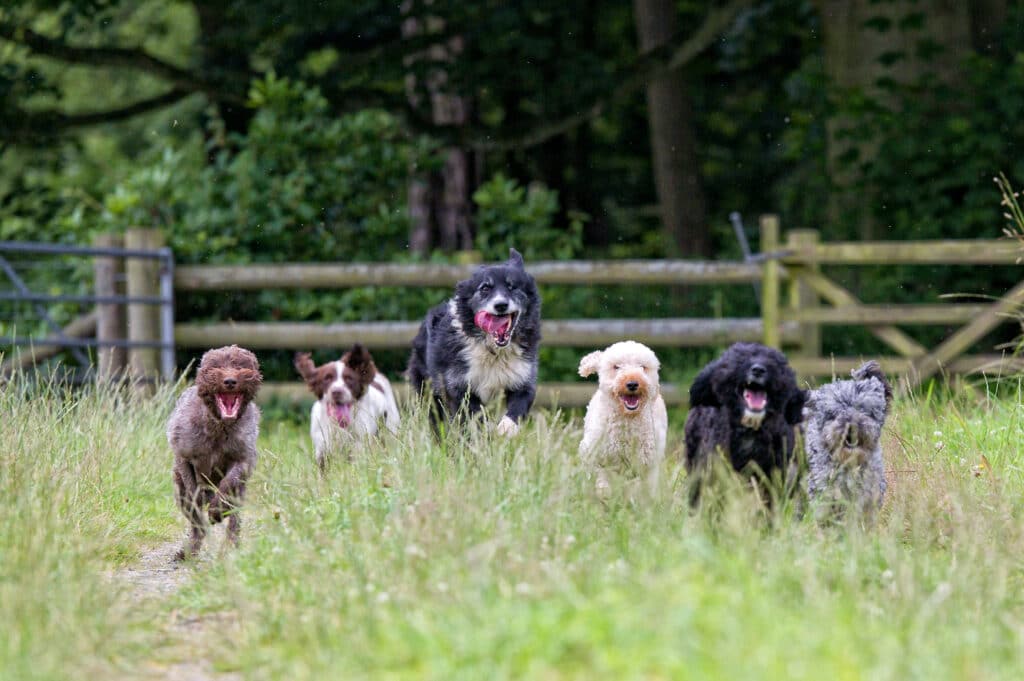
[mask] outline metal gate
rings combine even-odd
[[[27,347],[52,349],[48,356],[66,350],[86,372],[93,372],[95,349],[112,348],[159,350],[159,374],[166,380],[173,380],[175,368],[174,328],[173,255],[170,248],[140,249],[113,247],[83,247],[46,243],[0,241],[0,306],[6,303],[9,311],[20,303],[32,312],[14,319],[0,319],[6,329],[0,340],[0,348]],[[154,295],[139,295],[130,289],[123,295],[115,293],[100,293],[94,286],[90,294],[54,292],[62,283],[52,270],[67,265],[68,255],[73,259],[114,258],[126,263],[133,260],[156,264],[158,282],[153,282]],[[70,304],[81,306],[119,307],[131,310],[128,306],[159,309],[158,333],[152,338],[133,338],[133,332],[123,337],[105,337],[100,333],[91,333],[89,324],[85,323],[73,334],[54,317],[53,305]],[[46,279],[47,290],[41,290],[41,282],[33,283],[31,274],[39,268],[52,268]],[[31,326],[36,333],[22,334],[15,324]],[[45,327],[45,332],[40,334],[39,327]],[[80,283],[81,279],[67,283]]]

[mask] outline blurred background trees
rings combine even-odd
[[[727,221],[728,212],[780,212],[784,227],[817,227],[826,239],[997,236],[1002,225],[994,174],[1024,175],[1024,12],[1016,0],[665,0],[373,1],[8,0],[0,14],[0,238],[86,242],[92,233],[134,225],[163,227],[182,262],[443,258],[470,247],[493,259],[514,242],[532,257],[736,257],[740,251]],[[328,319],[419,314],[429,291],[382,300],[363,291],[284,294],[270,291],[255,297],[183,301],[179,315]],[[965,290],[999,293],[1004,275],[946,268],[921,275],[891,269],[856,283],[865,300],[883,288],[912,299]],[[750,314],[756,307],[748,297],[726,293],[652,302],[651,315]],[[613,290],[598,305],[566,293],[548,311],[615,315],[620,306]],[[860,343],[854,334],[830,342]]]

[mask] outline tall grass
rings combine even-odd
[[[171,532],[167,477],[168,455],[161,443],[161,420],[171,393],[165,389],[154,401],[139,403],[111,391],[92,390],[73,395],[58,385],[38,385],[18,380],[0,387],[0,629],[0,677],[7,679],[86,679],[111,674],[148,655],[154,628],[147,625],[143,609],[122,597],[110,578],[111,568],[136,558],[141,546]]]
[[[173,509],[162,427],[171,404],[168,392],[143,405],[105,391],[68,396],[55,389],[29,399],[22,388],[7,386],[0,395],[4,449],[0,455],[0,613],[13,629],[0,646],[0,677],[12,678],[86,678],[138,669],[163,641],[157,622],[181,611],[208,623],[192,654],[253,679],[374,678],[667,678],[892,679],[1017,678],[1024,662],[1024,535],[1020,500],[1024,485],[1020,447],[1024,426],[1020,395],[998,400],[970,392],[899,402],[887,433],[888,501],[878,528],[827,528],[787,516],[766,521],[744,494],[733,495],[715,515],[689,512],[679,467],[680,433],[670,436],[670,458],[659,493],[646,502],[616,496],[602,504],[575,458],[581,419],[558,413],[537,412],[519,437],[504,441],[477,427],[438,446],[424,420],[414,413],[395,436],[318,477],[305,428],[265,421],[260,459],[244,511],[241,548],[221,554],[221,537],[212,538],[182,591],[168,600],[141,607],[106,576],[112,566],[129,562],[148,543],[179,539],[184,525]],[[671,414],[676,429],[685,415]]]

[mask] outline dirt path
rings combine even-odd
[[[175,681],[242,681],[240,673],[215,671],[208,659],[194,659],[194,651],[202,651],[209,647],[208,633],[214,628],[221,630],[232,623],[233,617],[229,614],[198,617],[188,617],[177,611],[164,609],[168,616],[164,628],[165,643],[142,671],[147,678]],[[190,578],[194,569],[202,569],[207,558],[201,557],[197,568],[173,562],[174,553],[182,546],[180,540],[159,545],[145,552],[137,563],[114,572],[114,578],[129,586],[130,597],[138,601],[168,601]]]

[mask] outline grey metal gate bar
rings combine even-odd
[[[173,276],[174,270],[173,252],[168,248],[144,249],[75,246],[48,243],[0,241],[0,270],[14,286],[14,290],[0,292],[0,302],[21,302],[31,304],[40,320],[45,321],[53,335],[45,338],[31,338],[14,336],[0,338],[0,345],[13,346],[54,346],[67,349],[82,366],[90,367],[90,359],[82,348],[158,348],[160,352],[160,374],[166,380],[173,380],[175,369]],[[56,256],[108,257],[112,258],[157,260],[159,264],[159,295],[116,295],[52,294],[32,291],[4,254]],[[83,305],[155,305],[160,307],[159,340],[144,340],[81,338],[68,338],[44,305],[51,303],[71,303]],[[40,260],[32,260],[37,266]]]

